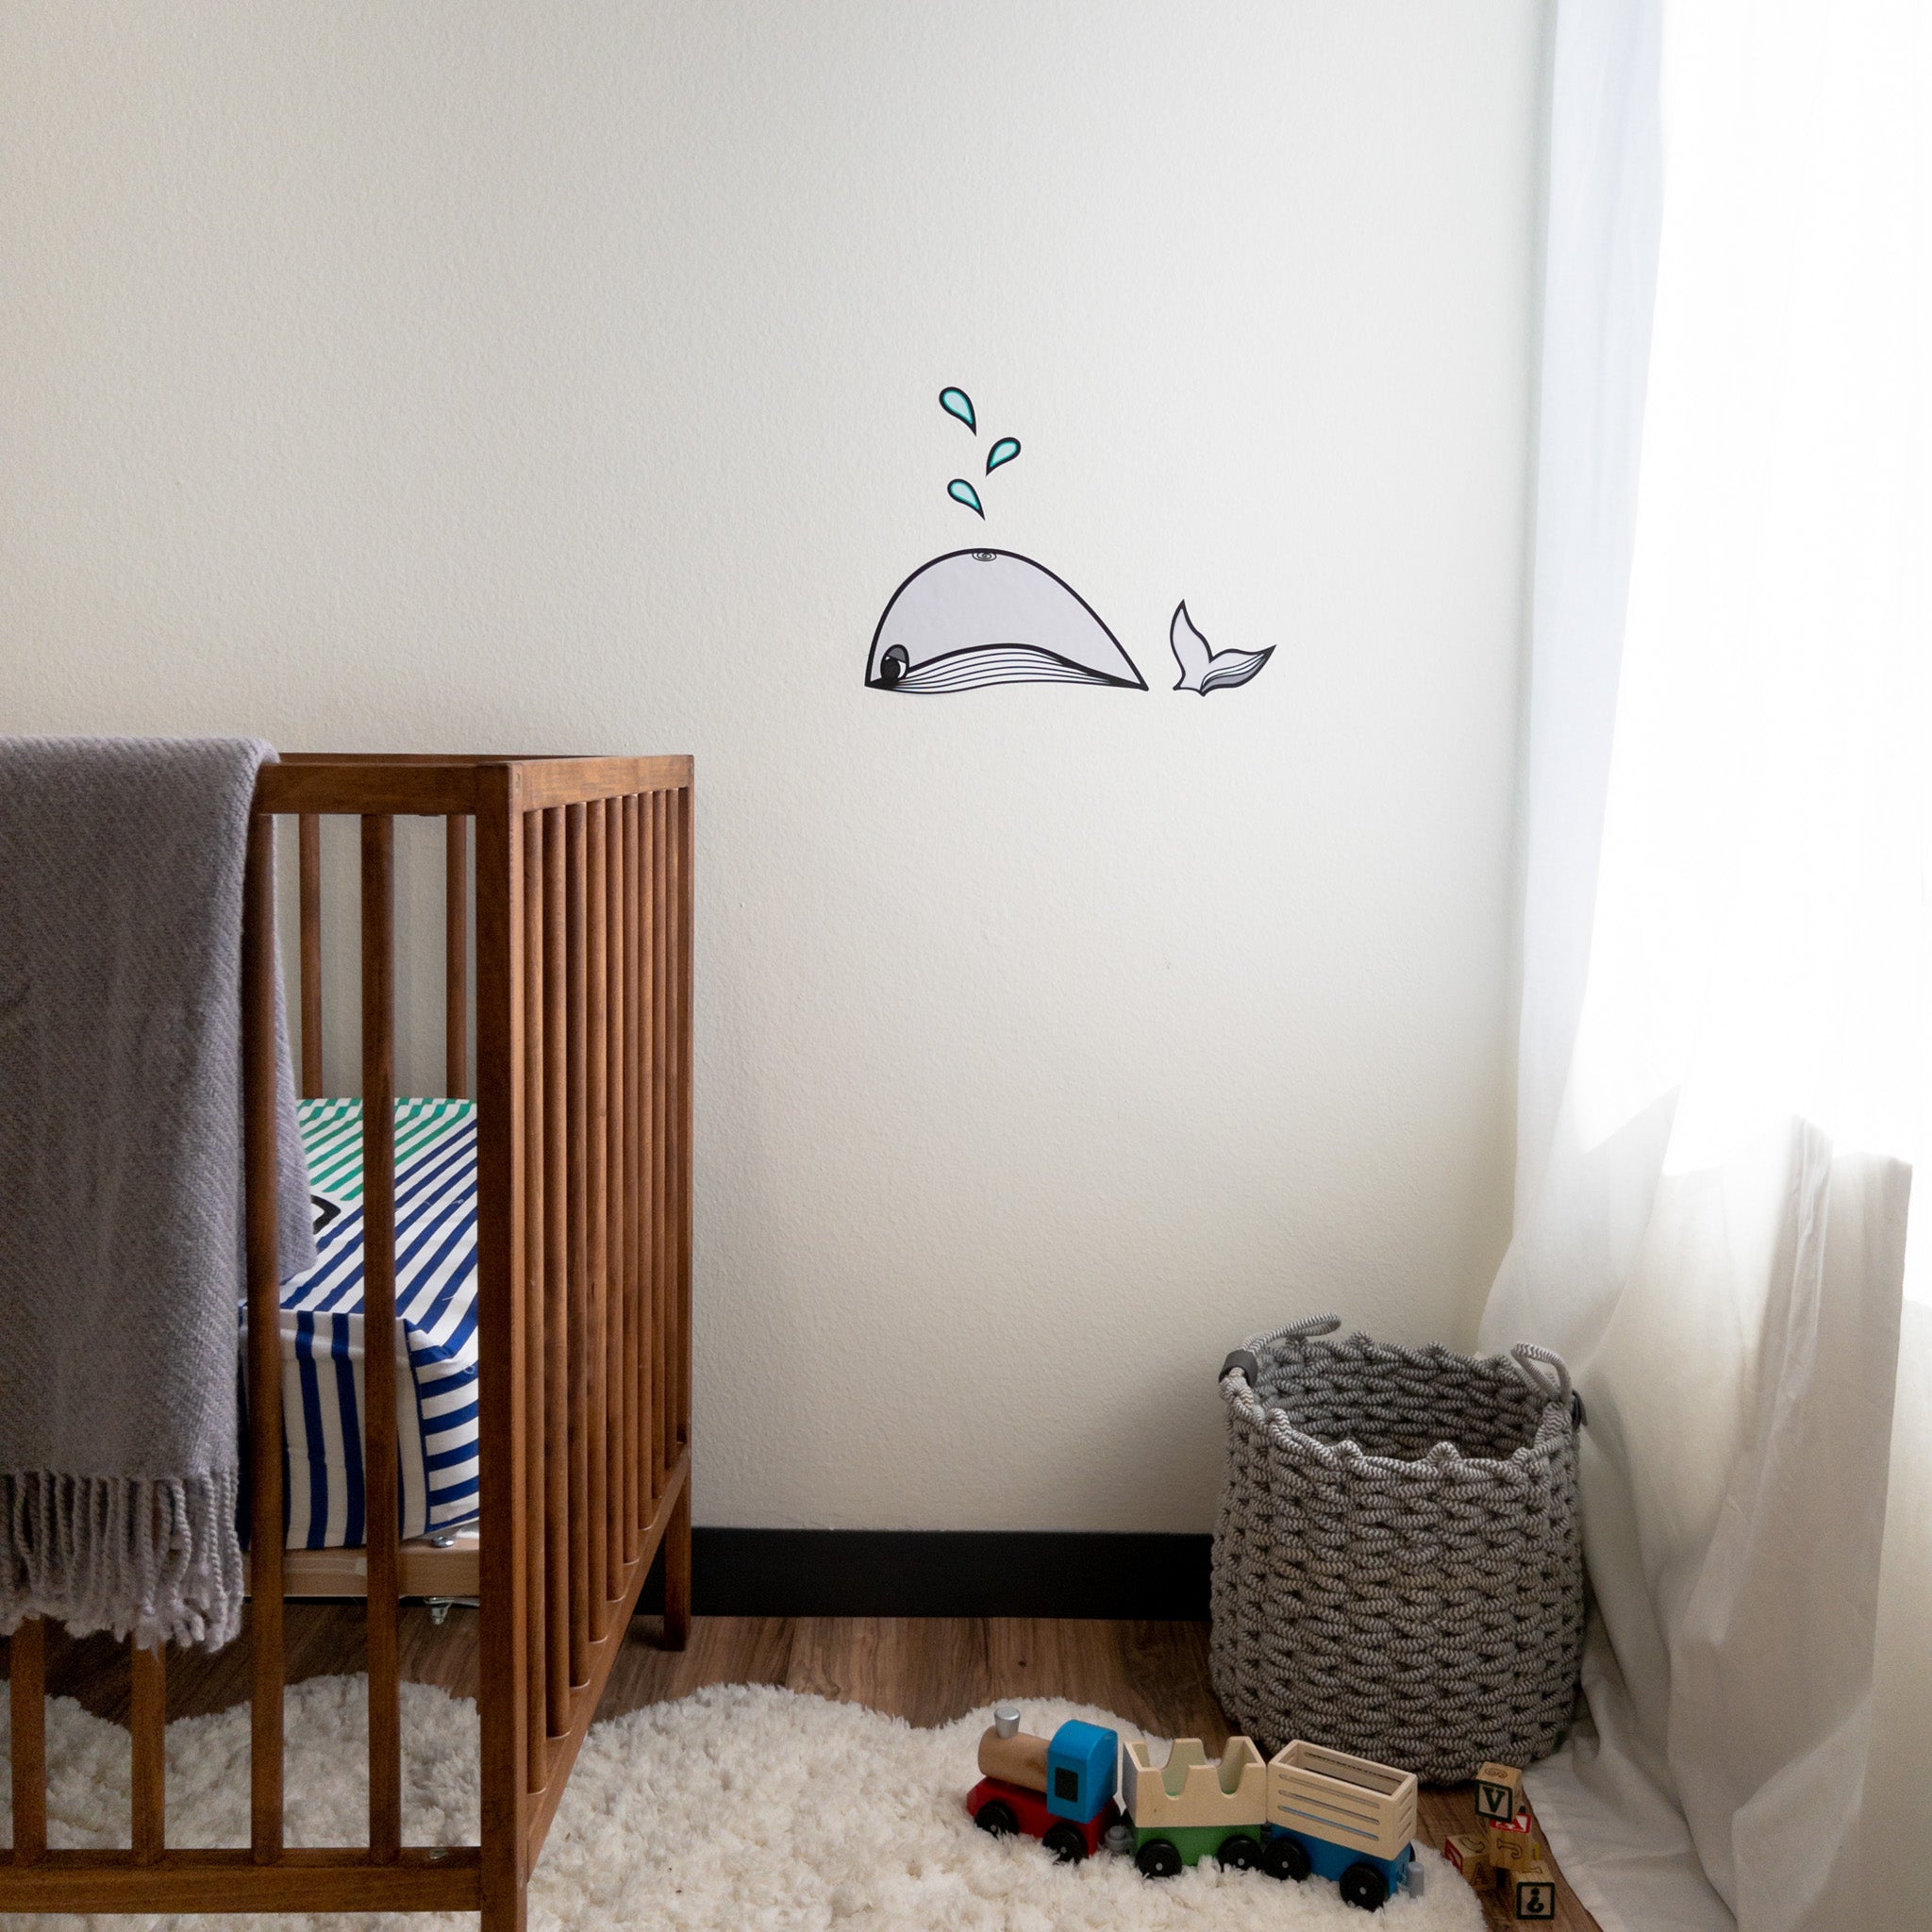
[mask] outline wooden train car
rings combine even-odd
[[[1267,1766],[1253,1742],[1243,1735],[1230,1738],[1218,1764],[1208,1759],[1198,1739],[1176,1740],[1163,1768],[1153,1765],[1144,1740],[1127,1742],[1122,1768],[1122,1802],[1134,1828],[1136,1867],[1146,1876],[1171,1876],[1210,1854],[1225,1868],[1250,1870],[1262,1864],[1261,1828],[1266,1815]]]
[[[1417,1793],[1416,1776],[1349,1754],[1298,1740],[1284,1746],[1268,1764],[1267,1814],[1269,1836],[1263,1861],[1278,1876],[1299,1878],[1313,1874],[1336,1880],[1347,1904],[1374,1910],[1407,1881],[1412,1861]]]

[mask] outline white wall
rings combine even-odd
[[[1535,0],[751,5],[58,5],[0,13],[0,649],[7,729],[262,733],[289,748],[692,750],[700,776],[697,1495],[701,1522],[777,1524],[1204,1528],[1221,1454],[1212,1371],[1245,1332],[1324,1307],[1391,1338],[1467,1340],[1507,1230],[1510,874],[1542,19]],[[865,691],[861,667],[884,599],[918,562],[978,539],[1039,557],[1094,604],[1142,667],[1149,693],[1028,686],[924,699]],[[1180,597],[1216,645],[1279,648],[1252,686],[1206,699],[1173,692],[1165,625]],[[1008,431],[1025,453],[990,483],[985,534],[942,491]],[[432,959],[411,1033],[424,1069],[440,1036]],[[934,402],[951,382],[980,407],[977,446]]]

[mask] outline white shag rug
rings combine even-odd
[[[856,1706],[770,1687],[725,1685],[594,1725],[584,1744],[530,1887],[531,1925],[544,1932],[644,1926],[675,1932],[797,1932],[838,1926],[855,1932],[1274,1932],[1274,1928],[1349,1927],[1355,1932],[1479,1932],[1484,1917],[1474,1894],[1432,1849],[1418,1848],[1427,1874],[1424,1897],[1397,1894],[1374,1920],[1343,1906],[1332,1883],[1297,1884],[1203,1865],[1170,1882],[1144,1881],[1127,1860],[1101,1857],[1063,1868],[1031,1840],[992,1840],[963,1810],[987,1709],[929,1731]],[[291,1845],[354,1844],[366,1831],[366,1701],[362,1677],[324,1677],[289,1689],[286,1815]],[[475,1841],[478,1760],[475,1706],[423,1685],[403,1685],[406,1842]],[[128,1733],[59,1698],[48,1707],[50,1843],[76,1847],[127,1843]],[[214,1717],[176,1721],[167,1733],[168,1840],[178,1846],[247,1842],[248,1722],[244,1705]],[[10,1919],[11,1927],[183,1928],[218,1932],[252,1924],[304,1932],[472,1932],[475,1914]],[[1028,1729],[1044,1732],[1077,1715],[1137,1736],[1135,1728],[1095,1708],[1044,1701],[1024,1705]],[[0,1842],[11,1842],[6,1780],[0,1780]]]

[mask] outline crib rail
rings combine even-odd
[[[252,1721],[250,1845],[213,1852],[167,1847],[162,1749],[166,1670],[158,1651],[133,1653],[131,1842],[120,1852],[47,1846],[43,1628],[25,1623],[10,1641],[12,1851],[0,1855],[0,1911],[481,1909],[487,1932],[522,1927],[525,1884],[654,1557],[665,1549],[667,1641],[683,1642],[690,1612],[690,1373],[692,786],[690,759],[302,757],[263,769],[258,788],[246,874],[242,965],[250,1441]],[[395,1484],[366,1484],[370,1790],[367,1846],[318,1852],[285,1845],[282,1603],[308,1554],[284,1552],[274,1076],[275,818],[297,818],[302,1090],[322,1091],[322,818],[359,819],[366,1330],[387,1336],[394,1325],[395,815],[445,818],[445,1084],[459,1096],[469,1084],[470,830],[475,826],[475,1093],[478,1104],[479,1598],[482,1834],[472,1848],[403,1843],[398,1630],[404,1579],[465,1557],[399,1545]],[[365,1350],[364,1469],[396,1469],[393,1351]]]

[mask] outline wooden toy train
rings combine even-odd
[[[1376,1910],[1398,1887],[1420,1891],[1423,1870],[1412,1860],[1417,1783],[1413,1774],[1307,1742],[1291,1742],[1268,1761],[1246,1736],[1231,1737],[1218,1764],[1208,1758],[1198,1740],[1176,1740],[1163,1767],[1153,1763],[1143,1740],[1122,1744],[1115,1731],[1075,1720],[1061,1724],[1050,1740],[1021,1732],[1019,1709],[1001,1705],[978,1749],[981,1780],[967,1796],[967,1810],[980,1827],[995,1834],[1025,1833],[1063,1860],[1078,1861],[1102,1848],[1131,1857],[1146,1877],[1170,1877],[1207,1856],[1232,1870],[1258,1869],[1278,1879],[1333,1878],[1348,1905]]]

